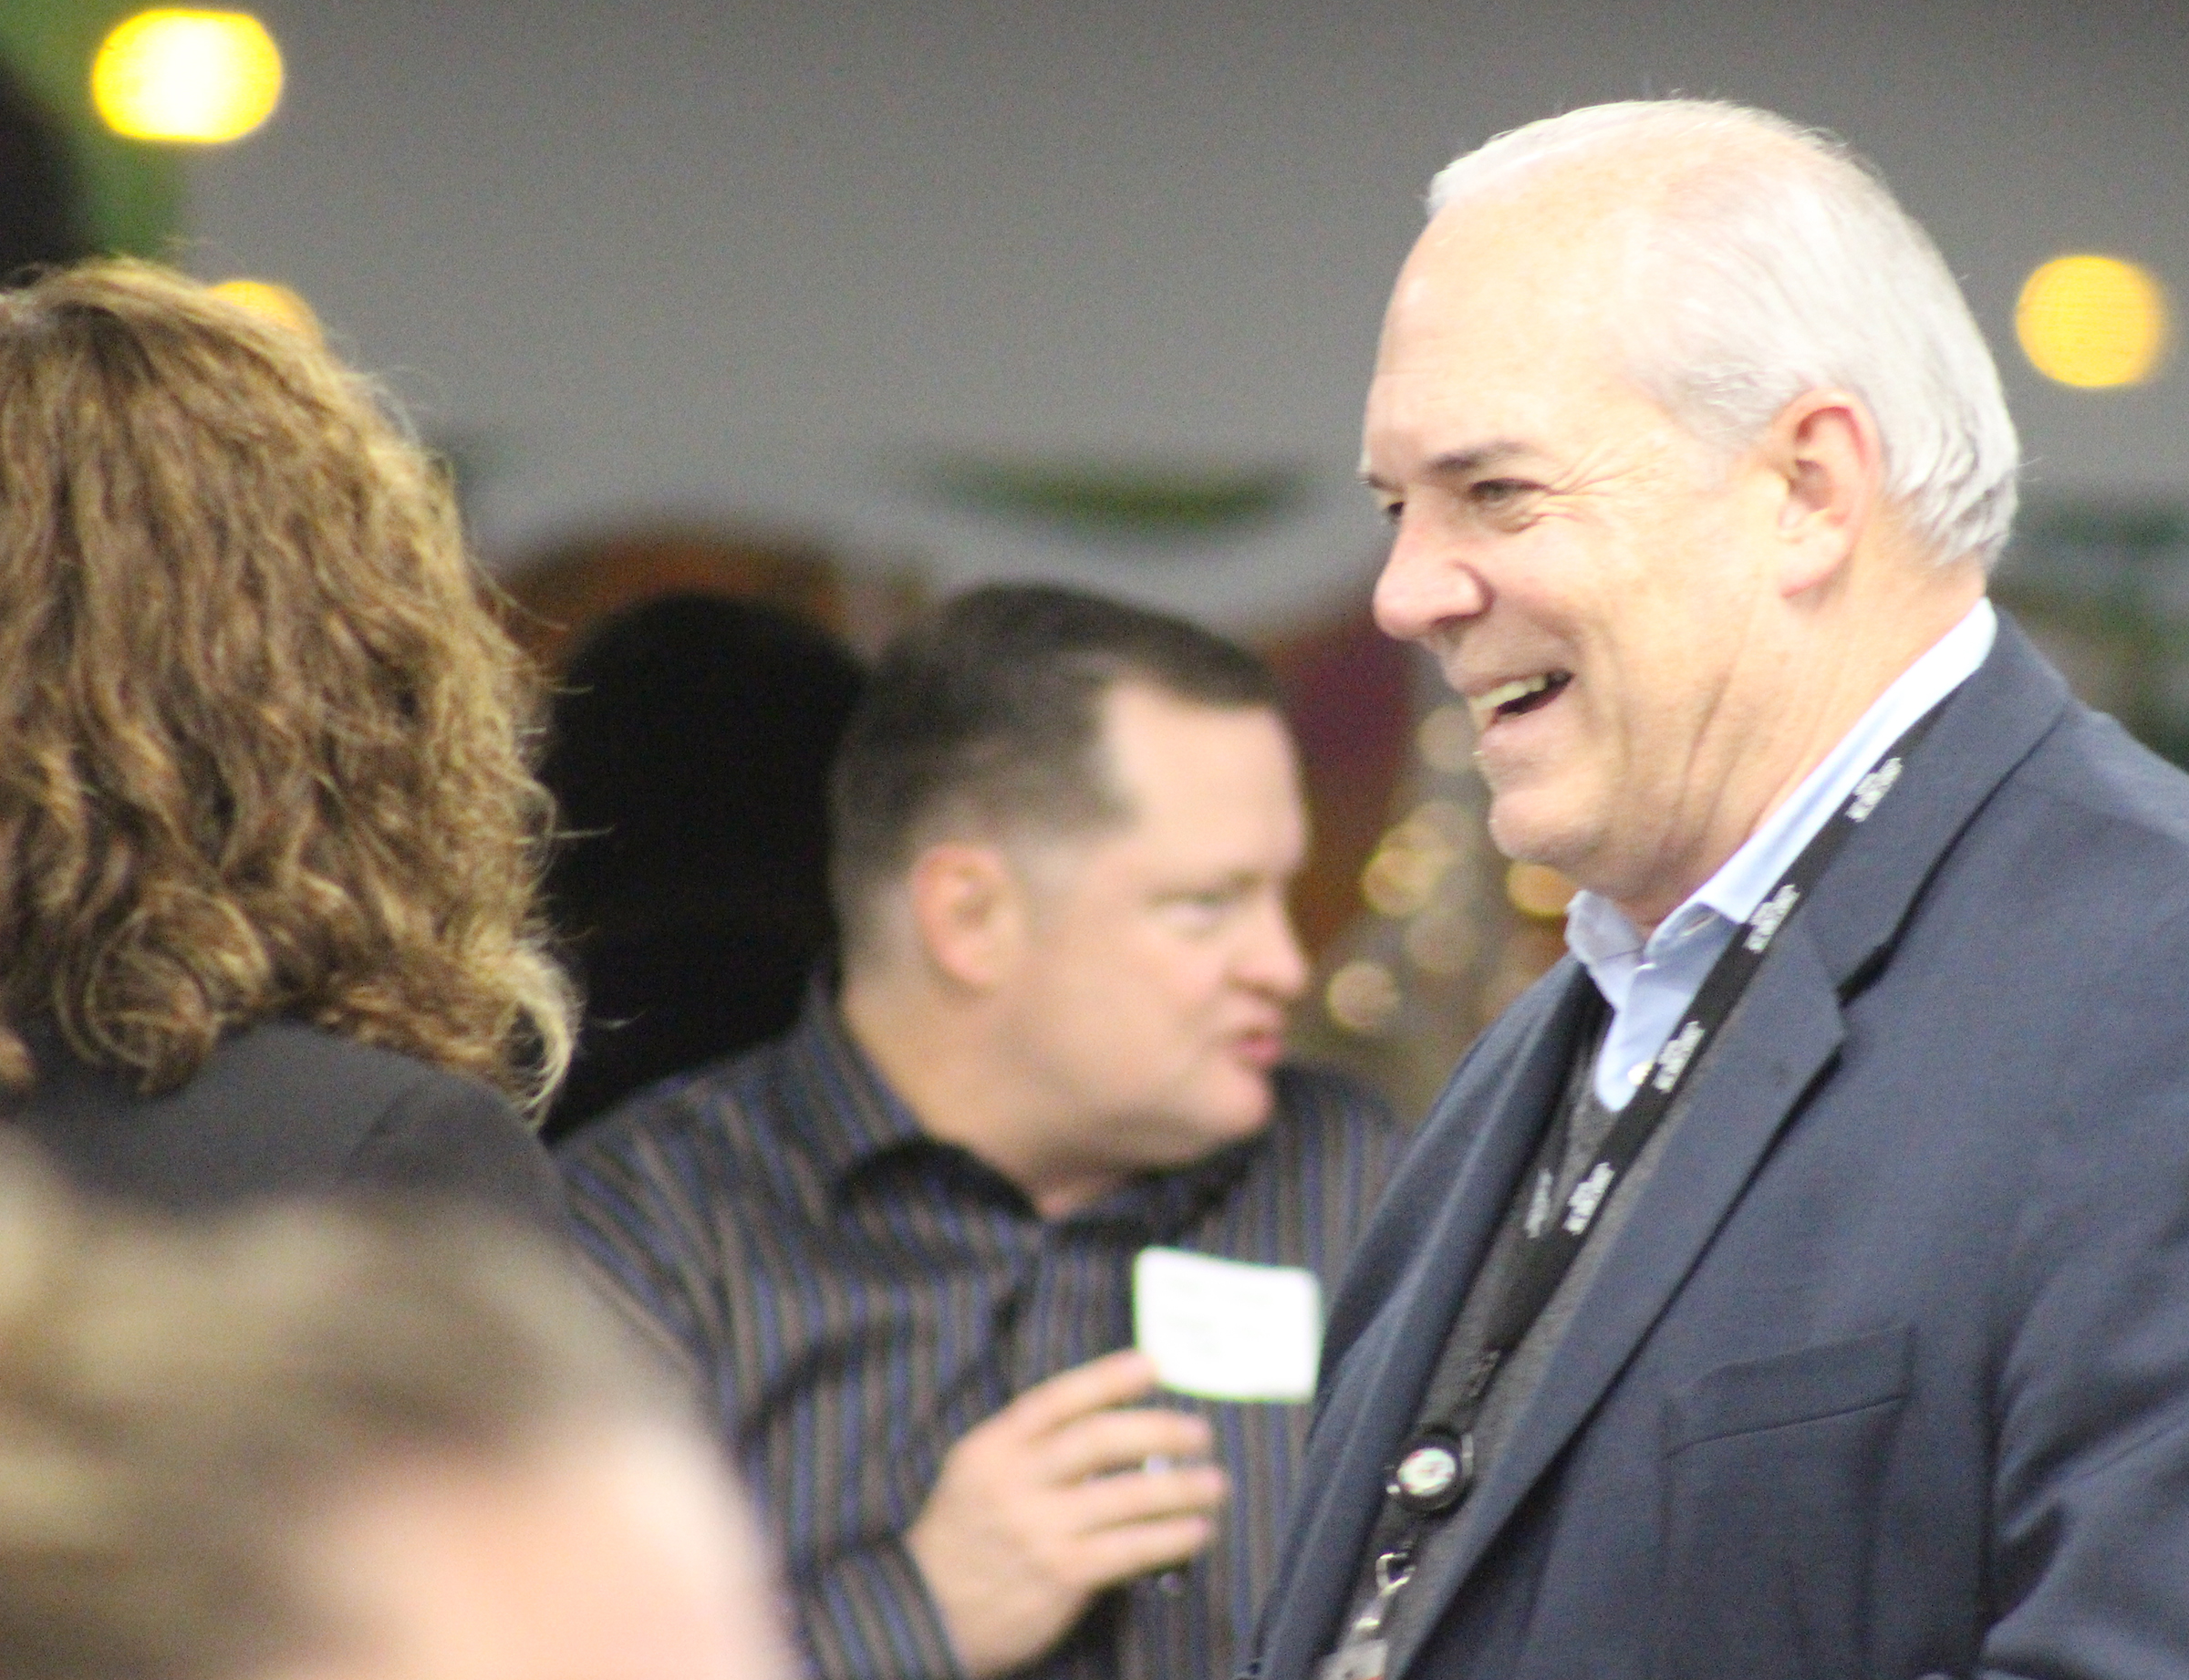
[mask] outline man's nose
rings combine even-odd
[[[1441,539],[1433,526],[1408,514],[1402,515],[1374,594],[1373,613],[1377,625],[1387,635],[1401,640],[1420,640],[1480,614],[1489,606],[1489,591],[1455,544]]]
[[[1305,992],[1310,973],[1307,959],[1300,944],[1288,909],[1281,898],[1274,898],[1264,907],[1240,956],[1238,970],[1240,978],[1254,988],[1289,1004]]]

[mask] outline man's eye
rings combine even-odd
[[[1228,888],[1209,891],[1177,894],[1169,900],[1170,914],[1180,922],[1195,926],[1210,925],[1225,918],[1238,900],[1239,894]]]
[[[1493,479],[1478,482],[1470,487],[1470,497],[1479,504],[1495,507],[1508,504],[1529,493],[1535,487],[1525,481],[1514,479]]]
[[[1404,512],[1405,504],[1403,501],[1392,501],[1383,504],[1380,510],[1381,516],[1394,527],[1399,523]]]

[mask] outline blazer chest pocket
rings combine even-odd
[[[1659,1673],[1669,1677],[1741,1675],[1747,1680],[1850,1680],[1867,1672],[1865,1634],[1876,1530],[1893,1439],[1913,1380],[1914,1332],[1903,1325],[1862,1337],[1719,1368],[1665,1401],[1662,1530],[1665,1540]]]

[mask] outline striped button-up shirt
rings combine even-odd
[[[1151,1243],[1315,1270],[1330,1290],[1402,1140],[1387,1111],[1361,1087],[1331,1073],[1281,1069],[1275,1117],[1262,1135],[1191,1167],[1143,1177],[1070,1218],[1043,1221],[1017,1189],[968,1153],[929,1138],[851,1041],[834,1008],[818,997],[791,1035],[742,1058],[655,1087],[569,1143],[561,1156],[583,1244],[613,1285],[698,1379],[782,1544],[803,1643],[813,1670],[831,1680],[923,1680],[959,1674],[945,1631],[904,1541],[956,1439],[1028,1386],[1132,1342],[1130,1273],[1135,1254]],[[1306,1426],[1306,1406],[1170,1402],[1209,1416],[1233,1492],[1216,1543],[1188,1568],[1108,1593],[1057,1648],[1023,1672],[1051,1680],[1222,1680],[1269,1575]]]

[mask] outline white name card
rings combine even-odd
[[[1136,1255],[1134,1271],[1135,1344],[1155,1362],[1163,1386],[1176,1393],[1224,1401],[1298,1403],[1312,1398],[1322,1339],[1322,1301],[1318,1279],[1306,1269],[1254,1264],[1153,1246]]]

